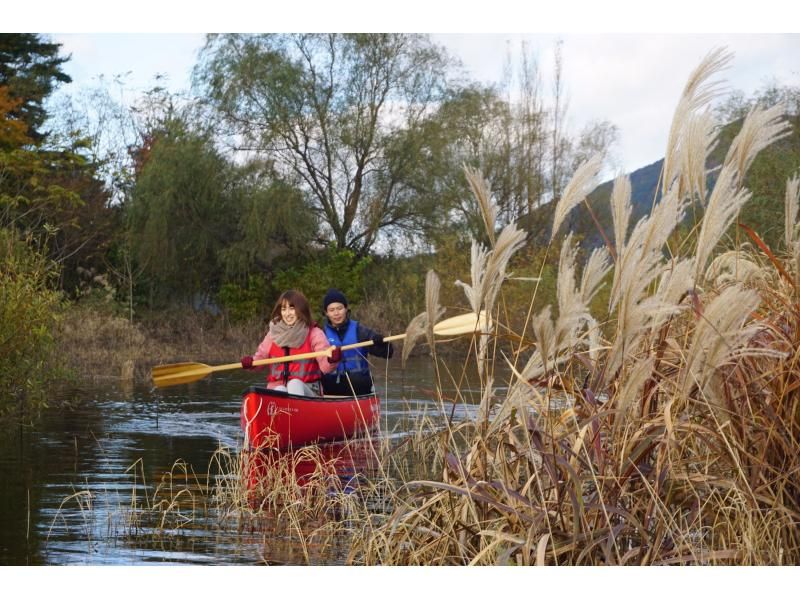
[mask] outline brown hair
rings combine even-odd
[[[313,323],[309,303],[306,297],[300,291],[294,290],[287,290],[281,294],[275,304],[270,317],[271,321],[276,323],[281,320],[281,309],[284,303],[294,307],[299,321],[303,322],[306,326],[311,327]]]

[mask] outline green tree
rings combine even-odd
[[[59,68],[67,59],[57,56],[59,45],[49,43],[32,34],[1,34],[0,39],[0,226],[12,227],[20,232],[22,237],[31,239],[48,249],[50,257],[61,263],[69,261],[86,265],[97,260],[108,240],[108,196],[97,174],[98,164],[89,157],[87,140],[72,129],[65,134],[41,132],[47,115],[42,104],[58,83],[70,80]],[[74,272],[74,268],[64,268],[61,272]]]
[[[59,83],[68,83],[72,80],[60,67],[70,59],[59,55],[61,44],[50,42],[39,34],[25,33],[0,33],[0,87],[7,87],[12,98],[20,99],[19,105],[10,113],[10,117],[24,122],[28,129],[28,133],[34,141],[41,141],[45,134],[40,130],[48,116],[44,107],[44,101],[54,90]]]
[[[318,253],[314,259],[308,260],[298,267],[287,269],[276,274],[273,281],[274,296],[287,289],[294,288],[302,291],[310,301],[312,312],[321,311],[322,300],[328,288],[334,287],[343,291],[351,304],[359,304],[364,294],[364,272],[372,258],[359,258],[353,251],[332,246]]]
[[[52,289],[52,278],[58,272],[54,264],[40,253],[33,251],[28,243],[12,230],[0,228],[0,418],[21,407],[38,407],[46,404],[46,384],[52,379],[57,368],[53,360],[53,331],[57,322],[61,295]]]
[[[149,280],[149,295],[155,300],[174,298],[189,300],[199,291],[213,289],[220,276],[219,251],[229,243],[234,231],[235,206],[230,205],[228,170],[226,162],[214,147],[207,134],[193,130],[180,118],[175,117],[165,121],[163,130],[152,135],[127,208],[128,224],[136,262],[143,267]]]
[[[338,248],[350,248],[360,255],[368,254],[381,231],[400,230],[413,224],[418,212],[410,203],[414,200],[386,153],[395,132],[414,128],[443,94],[448,57],[424,35],[392,34],[271,34],[210,36],[196,71],[196,81],[239,141],[238,148],[268,154],[284,176],[299,188]]]

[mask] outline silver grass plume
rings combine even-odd
[[[490,253],[486,262],[486,271],[483,279],[485,292],[484,303],[487,313],[491,313],[498,294],[503,283],[509,275],[506,270],[511,258],[524,244],[527,233],[517,228],[515,223],[510,223],[502,230],[493,249]]]
[[[604,246],[593,251],[583,270],[580,286],[576,286],[576,266],[577,246],[574,242],[572,233],[569,233],[562,247],[557,282],[557,293],[559,304],[559,316],[555,327],[557,350],[567,350],[572,348],[578,343],[578,335],[582,324],[590,320],[589,304],[601,286],[603,278],[611,268],[609,253]]]
[[[785,200],[785,234],[788,251],[793,259],[795,271],[794,275],[796,280],[800,275],[800,237],[800,224],[797,220],[798,216],[798,204],[800,204],[800,178],[796,175],[787,181],[786,195]]]
[[[619,432],[625,428],[630,420],[630,415],[631,407],[639,396],[645,383],[651,377],[656,357],[652,355],[644,359],[637,360],[627,377],[615,394],[613,399],[615,408],[617,412],[612,429],[612,438],[617,436]]]
[[[798,236],[798,209],[800,205],[800,177],[796,175],[787,180],[785,199],[785,243],[787,248],[791,249]]]
[[[584,268],[581,279],[580,294],[582,302],[588,306],[596,294],[602,286],[602,280],[610,270],[612,266],[608,250],[604,247],[600,247],[593,250]]]
[[[440,283],[437,275],[433,270],[429,270],[426,277],[426,311],[419,314],[412,319],[405,332],[406,336],[403,346],[402,365],[405,366],[406,361],[418,338],[425,334],[431,347],[434,347],[434,334],[433,330],[434,326],[444,311],[439,305],[439,297]]]
[[[610,256],[605,248],[595,249],[584,267],[580,285],[576,285],[576,266],[577,246],[574,241],[572,233],[569,233],[562,247],[559,264],[557,287],[557,294],[559,305],[559,316],[554,323],[551,313],[551,306],[546,306],[532,321],[532,327],[537,346],[537,350],[529,359],[521,374],[527,379],[536,378],[553,371],[558,364],[569,359],[572,351],[582,340],[581,331],[584,325],[589,325],[588,343],[590,352],[595,359],[601,344],[598,325],[589,313],[589,303],[601,286],[602,279],[610,268]]]
[[[676,311],[676,307],[667,305],[657,296],[643,296],[634,301],[632,295],[621,302],[617,314],[617,326],[613,338],[613,342],[609,350],[606,362],[604,375],[606,380],[612,379],[627,358],[631,357],[639,346],[643,334],[649,330],[652,322],[657,321],[662,321]]]
[[[677,305],[685,294],[695,286],[693,277],[694,269],[694,257],[675,260],[664,266],[656,293],[666,305]]]
[[[721,82],[708,80],[715,74],[726,67],[734,55],[723,48],[717,48],[709,53],[694,70],[691,74],[684,88],[674,114],[668,139],[663,168],[662,189],[662,195],[666,194],[680,174],[680,169],[682,165],[681,156],[681,148],[687,141],[687,125],[691,120],[691,115],[699,111],[721,93]]]
[[[683,139],[678,151],[680,164],[678,179],[678,195],[687,195],[703,204],[706,197],[706,165],[708,157],[717,145],[717,132],[710,111],[706,110],[702,113],[689,115]]]
[[[499,409],[492,419],[487,432],[487,437],[492,437],[506,422],[509,417],[516,411],[519,417],[523,417],[527,414],[547,415],[548,404],[545,398],[535,385],[531,384],[526,373],[517,371],[514,365],[506,357],[506,362],[513,376],[513,380],[510,384],[505,399],[501,404]]]
[[[599,361],[600,356],[604,349],[600,326],[594,318],[590,316],[587,320],[588,332],[588,354],[590,362],[596,367]]]
[[[486,265],[487,259],[491,251],[486,249],[479,243],[473,239],[471,247],[471,286],[458,280],[454,283],[462,287],[469,303],[474,313],[479,314],[486,294],[485,282],[486,278]]]
[[[523,376],[527,379],[542,376],[545,372],[549,370],[549,365],[555,356],[556,350],[556,336],[555,327],[551,313],[551,306],[547,305],[533,319],[531,324],[537,346],[537,350],[527,363],[523,370]]]
[[[428,342],[432,348],[435,341],[433,328],[445,310],[439,306],[440,281],[434,270],[428,270],[426,277],[426,314],[425,329]]]
[[[559,307],[559,316],[556,323],[556,342],[557,348],[572,344],[573,337],[581,322],[583,317],[588,314],[588,308],[582,300],[580,289],[576,287],[575,278],[577,248],[571,232],[567,235],[561,249],[557,279],[557,295]]]
[[[734,221],[743,205],[750,199],[751,193],[746,189],[742,188],[737,191],[735,184],[737,179],[737,172],[735,166],[728,164],[722,170],[711,194],[703,217],[700,230],[698,234],[695,264],[695,281],[702,280],[709,257],[724,233]]]
[[[406,361],[417,341],[421,336],[425,335],[426,330],[427,312],[422,312],[413,318],[407,327],[405,333],[405,338],[403,344],[402,361],[402,366],[405,367]]]
[[[472,282],[471,286],[459,280],[455,284],[462,287],[473,311],[478,315],[481,310],[481,306],[485,306],[486,312],[491,313],[503,282],[511,275],[505,271],[511,258],[523,245],[527,234],[523,231],[517,228],[515,223],[510,223],[501,232],[493,249],[488,251],[483,248],[473,239],[471,253],[471,274]]]
[[[494,309],[494,305],[503,283],[511,275],[505,271],[512,257],[525,243],[526,232],[517,228],[516,224],[512,222],[504,227],[500,234],[494,247],[486,261],[486,271],[483,277],[483,302],[486,307],[486,313],[491,314]],[[478,375],[483,375],[483,361],[489,346],[489,336],[482,333],[478,346]],[[480,316],[480,309],[474,313]]]
[[[555,209],[553,226],[551,236],[552,241],[567,215],[573,209],[591,193],[597,185],[597,180],[602,164],[602,153],[597,153],[584,163],[576,170],[558,202]]]
[[[703,314],[694,330],[685,359],[680,391],[683,396],[688,396],[695,384],[702,392],[709,392],[708,384],[716,370],[736,355],[751,354],[763,354],[765,350],[745,349],[746,342],[761,328],[758,324],[746,325],[760,302],[758,294],[739,285],[732,285],[725,288],[716,298],[706,305]]]
[[[529,358],[521,372],[517,372],[513,365],[509,363],[517,377],[510,385],[506,397],[511,398],[516,393],[520,392],[524,394],[531,385],[529,381],[539,379],[547,374],[551,374],[560,361],[565,361],[566,357],[560,360],[556,358],[557,344],[555,325],[551,314],[552,310],[550,305],[546,305],[532,320],[531,326],[536,344],[536,349]]]
[[[488,183],[479,171],[473,170],[466,166],[463,166],[468,183],[478,203],[483,221],[490,241],[493,247],[495,243],[496,207],[492,205],[490,188]]]
[[[622,254],[617,261],[609,305],[609,311],[617,309],[617,327],[606,368],[606,378],[610,379],[622,364],[626,354],[636,349],[642,334],[648,331],[652,322],[660,320],[675,312],[676,307],[665,302],[661,296],[648,294],[649,287],[664,271],[663,247],[672,231],[682,219],[689,201],[687,197],[682,198],[677,195],[677,190],[674,186],[654,208],[650,216],[639,221],[634,228]]]
[[[647,288],[654,279],[662,273],[663,263],[662,249],[673,230],[682,219],[688,206],[688,198],[680,198],[677,194],[677,190],[673,188],[655,207],[651,215],[643,218],[636,224],[624,249],[618,257],[614,275],[609,306],[609,310],[613,310],[623,300],[629,303],[641,300]]]
[[[631,195],[631,184],[628,176],[618,176],[615,180],[613,187],[611,198],[612,212],[616,248],[618,259],[624,249],[626,236],[632,211],[632,206],[630,201]]]
[[[705,274],[706,280],[711,281],[716,287],[720,287],[727,283],[736,282],[750,283],[765,279],[765,271],[757,264],[746,258],[742,251],[736,250],[721,253],[710,264]]]
[[[665,323],[669,317],[681,309],[680,305],[687,292],[695,287],[693,276],[694,270],[694,257],[685,259],[680,259],[664,266],[655,295],[662,304],[662,309],[651,318],[650,330],[655,330]]]
[[[736,175],[733,180],[734,185],[741,186],[747,171],[758,153],[766,147],[790,134],[791,130],[790,124],[782,118],[786,111],[784,104],[778,104],[768,109],[763,109],[757,105],[752,108],[746,117],[740,131],[732,142],[722,167],[731,167]]]

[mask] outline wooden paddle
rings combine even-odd
[[[152,379],[156,387],[165,387],[193,382],[202,379],[212,373],[217,372],[238,369],[242,367],[240,362],[235,363],[211,366],[195,362],[180,363],[155,366],[152,370]],[[486,328],[486,317],[485,312],[481,312],[480,317],[471,312],[441,321],[434,326],[434,334],[442,336],[452,336],[473,333]],[[333,346],[325,350],[274,358],[259,359],[253,362],[253,366],[259,366],[331,355]],[[374,341],[370,340],[343,346],[341,350],[346,350],[373,345]],[[384,337],[384,342],[389,342],[406,338],[406,333]]]

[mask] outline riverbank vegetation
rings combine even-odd
[[[615,181],[610,203],[614,226],[607,245],[595,249],[578,267],[575,239],[566,235],[558,269],[557,310],[532,308],[521,341],[475,344],[476,360],[485,359],[480,416],[454,429],[445,429],[437,439],[445,472],[440,480],[420,480],[408,485],[412,498],[399,505],[364,548],[369,563],[446,564],[796,564],[800,558],[800,487],[798,481],[800,437],[798,361],[798,277],[800,273],[800,179],[797,173],[784,181],[781,249],[773,252],[744,224],[747,243],[736,244],[731,230],[752,193],[745,185],[745,176],[759,151],[789,136],[784,105],[753,107],[727,151],[712,190],[707,183],[706,161],[716,142],[705,109],[720,85],[713,78],[731,57],[720,51],[711,53],[692,74],[675,113],[661,181],[662,196],[645,219],[630,223],[630,184],[624,175]],[[485,284],[504,235],[516,232],[510,223],[487,249],[474,245],[472,285],[464,286],[474,310],[489,307],[503,274]],[[552,235],[557,237],[568,215],[593,187],[600,163],[593,158],[580,167],[556,207]],[[603,328],[589,305],[604,280],[611,286]],[[491,369],[504,360],[514,371],[505,393],[496,393]],[[435,323],[436,298],[429,294],[428,325]],[[476,194],[487,214],[488,187]],[[686,217],[693,218],[688,234],[677,230]]]

